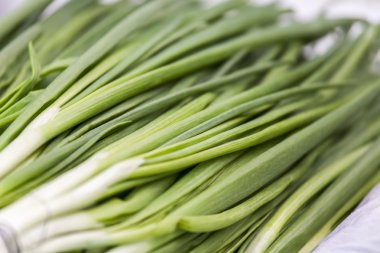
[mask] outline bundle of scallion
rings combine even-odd
[[[47,253],[63,252],[156,253],[310,252],[363,197],[380,179],[380,140],[375,140],[380,134],[379,106],[380,78],[370,71],[379,29],[360,20],[348,19],[320,19],[309,23],[281,22],[291,13],[275,5],[262,6],[231,0],[208,8],[198,1],[155,0],[138,2],[123,0],[105,6],[95,0],[70,1],[49,16],[42,14],[52,0],[31,0],[19,9],[0,19],[0,213],[0,253]],[[334,45],[322,54],[306,57],[304,48],[313,48],[324,36],[334,36]],[[360,25],[362,32],[354,36],[350,33],[352,25]]]

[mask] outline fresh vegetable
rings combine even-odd
[[[292,252],[310,252],[363,197],[379,180],[379,141],[373,141],[380,136],[379,113],[380,78],[371,69],[379,29],[361,20],[349,19],[319,19],[304,24],[294,21],[284,24],[280,21],[291,12],[276,5],[261,6],[242,1],[227,1],[215,6],[206,6],[200,1],[153,0],[140,2],[123,0],[107,5],[94,0],[70,1],[48,16],[44,11],[52,1],[29,0],[27,4],[0,20],[0,123],[0,252],[51,253],[61,252],[158,253],[190,252],[195,253]],[[304,56],[304,48],[315,46],[321,38],[335,34],[336,43],[321,54],[310,57]],[[353,25],[363,28],[359,35],[353,36],[350,31]]]

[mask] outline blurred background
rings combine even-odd
[[[306,0],[276,0],[285,6],[290,7],[296,11],[297,17],[303,20],[307,20],[319,15],[322,13],[328,16],[339,17],[345,16],[356,17],[362,17],[374,22],[380,22],[380,0],[312,0],[314,1]],[[18,5],[27,0],[0,0],[0,15],[3,15],[8,12],[17,7]],[[55,6],[58,6],[68,0],[56,0]],[[265,3],[273,2],[273,0],[257,0],[254,2]],[[220,0],[204,0],[211,3],[222,1]]]

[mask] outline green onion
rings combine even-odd
[[[9,248],[32,253],[80,252],[99,253],[222,253],[310,251],[335,227],[378,181],[379,147],[380,122],[377,118],[380,87],[378,76],[370,71],[379,28],[355,19],[320,19],[301,24],[293,19],[284,25],[283,15],[292,15],[291,11],[276,5],[257,5],[243,1],[228,1],[209,7],[198,1],[155,0],[134,2],[121,0],[109,5],[94,0],[70,1],[51,14],[44,12],[50,1],[32,0],[1,19],[0,40],[0,164],[0,252],[9,253]],[[325,37],[335,37],[335,43],[324,54],[307,58],[303,52]],[[355,37],[348,32],[357,22],[361,24],[362,32]]]

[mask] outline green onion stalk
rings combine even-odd
[[[143,91],[174,79],[186,74],[224,59],[243,47],[252,48],[266,45],[269,43],[278,42],[284,39],[311,36],[325,32],[341,22],[323,22],[319,25],[314,24],[310,25],[297,25],[279,29],[275,27],[272,32],[270,29],[247,34],[232,40],[199,52],[188,57],[148,73],[116,86],[106,86],[93,93],[65,109],[58,106],[51,107],[38,116],[33,121],[20,135],[1,152],[0,157],[3,162],[0,171],[1,178],[12,170],[24,159],[38,148],[49,140],[73,126],[103,110],[111,107],[119,102]],[[21,119],[31,115],[26,108],[24,113],[19,116],[14,123],[20,125]],[[56,82],[63,79],[67,82],[67,80],[64,76],[71,68],[71,67],[57,77]],[[49,93],[47,91],[56,85],[53,82],[43,94]],[[19,143],[28,143],[28,145],[24,145],[21,151]],[[10,126],[7,130],[13,131],[18,128]],[[5,139],[8,134],[6,131],[0,139]],[[94,106],[83,108],[83,104],[90,104]],[[37,99],[36,102],[41,103],[42,99]],[[17,147],[17,156],[13,151]],[[65,86],[59,85],[60,91]],[[81,61],[76,61],[75,65]],[[77,67],[74,72],[78,72]],[[92,103],[97,100],[96,104]]]
[[[319,124],[328,125],[335,123],[337,128],[341,121],[337,120],[336,115],[341,120],[348,119],[340,115],[350,115],[351,110],[356,109],[359,104],[365,104],[361,98],[363,96],[374,96],[373,89],[379,86],[372,86],[361,93],[361,96],[339,108],[314,123],[274,146],[265,152],[245,164],[233,173],[228,173],[202,192],[176,210],[170,213],[167,217],[162,220],[151,223],[134,228],[133,227],[115,230],[98,230],[65,236],[54,239],[41,246],[42,251],[52,252],[64,246],[64,250],[68,250],[85,247],[89,245],[104,246],[109,246],[122,243],[137,241],[153,235],[164,235],[172,231],[178,226],[182,229],[193,231],[204,231],[195,224],[195,228],[190,229],[185,226],[181,226],[181,222],[185,222],[188,218],[185,218],[190,215],[208,214],[222,210],[248,194],[250,194],[264,184],[263,176],[270,176],[265,172],[262,177],[258,177],[262,179],[254,184],[247,178],[249,174],[240,174],[245,170],[249,171],[256,168],[255,176],[266,171],[265,166],[272,166],[277,163],[278,170],[271,173],[279,173],[288,166],[279,154],[282,148],[288,148],[289,143],[293,144],[294,139],[304,138],[312,136],[317,139],[321,136],[321,132],[316,130]],[[246,195],[236,195],[237,191],[232,191],[234,194],[227,198],[228,192],[222,188],[231,188],[240,186],[244,181],[250,183],[250,187],[246,186],[238,193]],[[297,142],[301,144],[298,152],[294,151],[294,155],[295,159],[306,152],[304,142]],[[80,187],[75,193],[80,194],[80,190],[85,189],[86,183],[84,187]],[[219,202],[217,198],[224,199],[224,202]],[[68,200],[63,204],[67,205],[70,197],[68,196]],[[222,219],[223,221],[227,222],[229,219]],[[25,226],[25,221],[20,222]],[[198,223],[203,227],[203,222]],[[61,201],[55,200],[57,204]],[[278,163],[278,159],[283,162]],[[212,199],[208,196],[212,194]],[[71,193],[70,196],[76,196]],[[130,160],[128,164],[132,164]]]
[[[287,252],[313,248],[364,195],[378,180],[366,181],[377,174],[379,143],[373,140],[379,133],[378,108],[368,109],[379,101],[380,81],[360,64],[364,61],[371,62],[370,55],[379,28],[365,24],[362,34],[355,38],[345,35],[356,19],[321,19],[306,23],[280,24],[281,17],[290,13],[276,5],[258,6],[242,1],[230,1],[208,8],[196,1],[155,0],[138,3],[122,1],[107,6],[93,1],[71,1],[49,16],[42,18],[41,13],[50,2],[34,0],[6,18],[6,25],[0,31],[0,38],[7,37],[0,45],[0,59],[5,60],[0,69],[0,248],[3,253],[15,247],[21,252],[42,253],[90,251],[115,253],[184,252],[202,253],[215,252]],[[341,27],[339,42],[324,54],[308,59],[303,56],[304,47],[326,35],[334,34]],[[364,81],[351,78],[357,74],[368,77]]]

